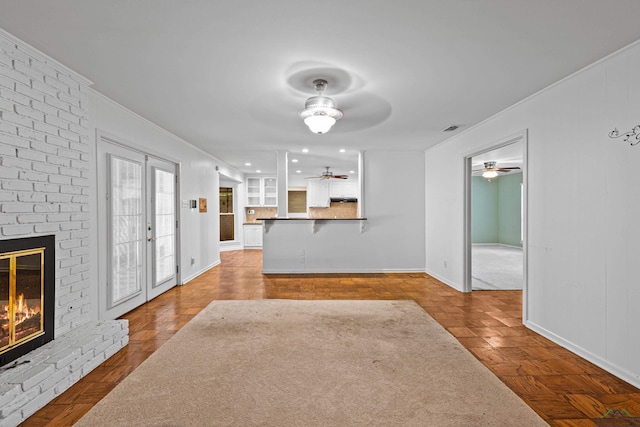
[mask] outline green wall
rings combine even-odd
[[[516,246],[522,246],[520,239],[521,225],[521,202],[520,198],[522,178],[522,173],[503,175],[491,182],[481,177],[472,177],[472,243],[498,243]]]
[[[498,242],[504,244],[515,246],[522,246],[521,239],[521,193],[522,173],[518,173],[502,176],[498,180]]]
[[[475,243],[496,243],[498,238],[498,191],[497,180],[488,181],[481,177],[472,177],[472,242]]]

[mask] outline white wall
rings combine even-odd
[[[209,212],[203,213],[187,208],[180,208],[180,249],[181,281],[184,283],[220,262],[219,233],[219,173],[237,180],[242,180],[242,174],[219,160],[130,111],[95,91],[90,91],[90,100],[91,110],[89,124],[93,150],[92,154],[93,188],[96,189],[96,156],[97,132],[103,132],[118,141],[179,164],[180,168],[180,200],[207,198]],[[98,286],[104,286],[106,270],[104,255],[99,253],[96,230],[92,238],[92,252],[99,268],[92,271],[92,297],[95,304],[99,304],[97,294]],[[106,219],[94,210],[93,221],[101,227],[106,227]],[[90,204],[97,206],[96,191]]]
[[[414,151],[365,151],[363,155],[363,164],[361,174],[363,178],[362,216],[369,218],[365,227],[370,236],[371,247],[367,248],[374,264],[389,270],[400,269],[407,267],[422,268],[424,264],[425,244],[423,240],[424,232],[424,177],[425,165],[423,157]]]
[[[528,316],[526,325],[630,382],[640,387],[640,309],[639,264],[636,258],[640,252],[640,145],[634,147],[607,136],[614,127],[626,132],[640,123],[640,42],[627,48],[562,81],[459,135],[452,138],[426,152],[426,271],[458,289],[463,287],[463,158],[523,130],[528,130]]]

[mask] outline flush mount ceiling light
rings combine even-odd
[[[319,95],[308,98],[305,103],[305,109],[298,114],[313,133],[320,134],[327,133],[336,122],[344,115],[339,109],[335,108],[335,102],[330,98],[322,95],[327,86],[327,81],[323,79],[317,79],[312,82]]]

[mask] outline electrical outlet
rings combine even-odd
[[[194,265],[195,263],[195,258],[193,257],[191,257],[191,265]]]

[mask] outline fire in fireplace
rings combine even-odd
[[[55,288],[54,267],[55,257],[54,250],[55,236],[38,237],[4,240],[0,240],[0,366],[10,362],[53,339],[54,298]]]

